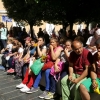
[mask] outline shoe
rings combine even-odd
[[[26,85],[22,83],[18,85],[17,84],[16,88],[20,89],[25,87]]]
[[[12,69],[11,67],[8,71],[7,69],[7,73],[9,73]]]
[[[15,72],[14,69],[10,68],[12,69],[7,70],[7,73],[14,73]]]
[[[25,93],[31,93],[39,91],[38,90],[38,88],[35,88],[33,87],[28,91]]]
[[[47,95],[43,98],[47,100],[52,99],[56,97],[55,93],[53,93],[49,92],[48,95]]]
[[[17,75],[14,77],[14,80],[19,79],[21,79],[21,77]]]
[[[26,92],[30,90],[30,87],[29,89],[26,85],[25,87],[19,90],[22,92]]]
[[[45,96],[47,96],[49,92],[48,91],[44,91],[43,94],[42,94],[38,97],[42,99],[45,98]]]

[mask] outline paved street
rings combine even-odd
[[[30,94],[22,93],[17,89],[14,87],[21,82],[20,78],[19,80],[14,80],[13,78],[15,77],[12,75],[7,75],[6,72],[2,71],[0,71],[0,100],[42,100],[38,98],[38,94],[39,96],[42,92],[42,90],[39,90],[38,92]],[[57,97],[55,100],[59,100]],[[53,98],[52,100],[54,100]]]
[[[21,82],[20,78],[19,80],[14,80],[13,77],[14,79],[14,75],[7,75],[7,73],[3,71],[0,70],[0,100],[42,100],[44,99],[39,99],[38,97],[42,92],[42,90],[39,90],[38,92],[30,94],[22,93],[18,90],[20,89],[16,89],[15,86]],[[91,94],[91,100],[100,100],[100,95]],[[57,98],[53,99],[50,100],[60,100],[58,96]]]

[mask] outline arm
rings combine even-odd
[[[73,81],[73,66],[72,68],[73,64],[74,63],[69,63],[69,74],[68,79],[71,81]]]
[[[47,48],[43,48],[42,51],[40,49],[38,45],[37,47],[37,51],[40,58],[42,55],[46,55]]]
[[[60,71],[58,67],[58,64],[60,61],[59,57],[55,62],[54,68],[55,70],[55,72],[59,72]]]
[[[53,60],[56,60],[59,56],[62,50],[62,48],[57,48],[56,52],[54,52],[53,47],[49,48],[51,49],[51,56]]]
[[[95,64],[92,64],[91,71],[90,76],[91,74],[91,79],[94,80],[96,80],[97,76],[96,73],[96,69]]]
[[[85,65],[85,70],[83,72],[80,76],[80,77],[77,78],[78,82],[85,78],[88,74],[89,66],[87,65]]]

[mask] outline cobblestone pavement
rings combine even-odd
[[[0,70],[0,100],[42,100],[44,99],[39,99],[38,96],[44,91],[40,90],[38,92],[30,94],[22,93],[17,89],[16,88],[15,86],[21,82],[21,79],[16,80],[12,79],[14,78],[14,75],[7,75],[7,73],[3,71]],[[55,100],[59,100],[57,97]],[[53,100],[55,99],[50,99]]]

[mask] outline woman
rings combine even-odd
[[[29,91],[33,84],[35,79],[35,77],[34,72],[33,74],[28,66],[28,70],[27,68],[24,79],[21,84],[17,85],[16,88],[20,88],[21,93],[22,92],[26,92]],[[33,59],[33,60],[36,59],[40,58],[42,55],[46,55],[47,48],[46,47],[44,44],[44,38],[43,37],[39,37],[38,40],[36,51],[36,53]]]
[[[28,93],[32,93],[38,91],[38,86],[42,76],[43,71],[45,74],[46,85],[45,90],[43,93],[43,94],[40,95],[39,98],[44,98],[48,93],[50,86],[50,78],[49,80],[50,71],[51,67],[55,64],[54,63],[59,56],[61,52],[63,49],[60,45],[59,47],[58,39],[54,38],[51,38],[50,40],[50,44],[49,48],[46,62],[43,67],[42,70],[36,78],[36,79],[33,86],[30,91],[26,92]]]
[[[56,60],[54,65],[52,69],[51,68],[50,77],[50,87],[49,94],[44,97],[46,99],[50,99],[54,98],[55,95],[54,95],[56,91],[56,86],[57,82],[63,78],[67,73],[68,75],[68,67],[69,63],[68,60],[70,53],[72,50],[71,46],[72,42],[71,40],[66,40],[64,49],[61,53],[59,57],[60,58],[56,58],[58,59]],[[54,72],[51,70],[54,69]]]

